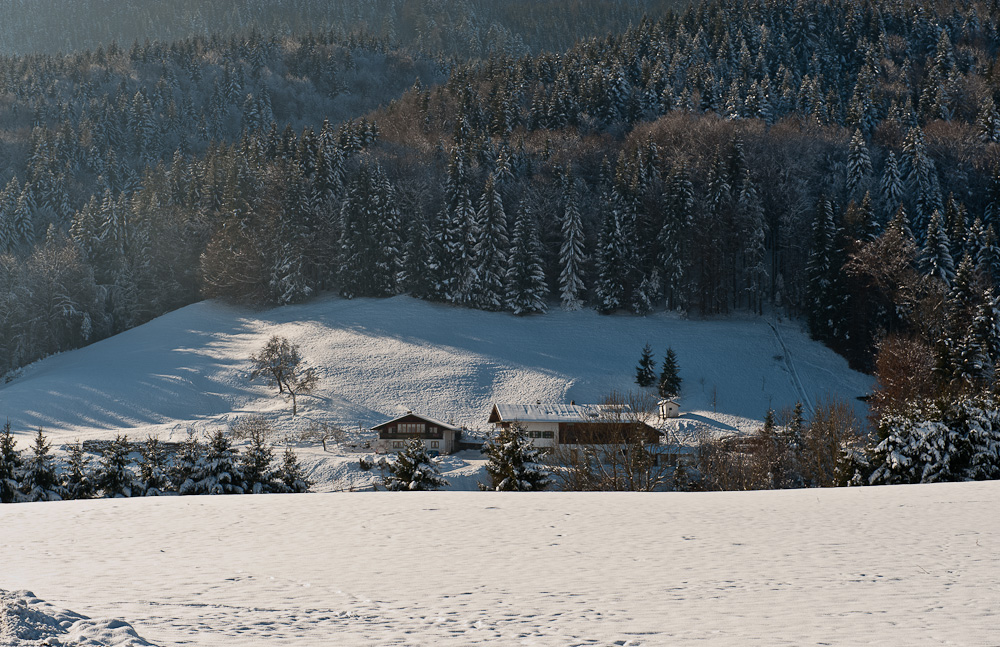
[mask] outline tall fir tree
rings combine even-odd
[[[494,177],[491,175],[486,182],[477,215],[477,238],[474,242],[474,255],[478,265],[475,272],[476,281],[472,289],[474,301],[479,308],[490,311],[498,311],[504,309],[506,298],[507,257],[509,253],[509,242],[507,230],[507,219],[503,204],[502,197]]]
[[[522,205],[516,217],[511,244],[506,281],[507,297],[507,307],[516,315],[543,313],[547,310],[546,300],[548,289],[541,261],[541,244],[539,239],[538,226],[534,217],[527,205]]]
[[[658,387],[658,393],[661,398],[674,398],[679,397],[682,383],[682,379],[679,374],[679,366],[676,354],[673,349],[668,347],[664,359],[659,378]]]
[[[12,434],[9,419],[0,431],[0,503],[8,503],[21,501],[21,482],[23,462],[19,452],[16,448],[16,442]]]
[[[950,285],[955,275],[954,263],[950,249],[950,244],[941,213],[934,210],[925,238],[925,243],[921,253],[921,263],[924,273],[943,282],[946,286]]]
[[[559,252],[559,284],[561,305],[564,310],[578,310],[583,306],[584,284],[582,277],[585,258],[584,246],[585,242],[581,216],[578,204],[578,187],[575,179],[568,172],[563,179],[563,202],[564,208],[561,221],[561,240]]]
[[[644,347],[638,364],[636,368],[636,383],[641,387],[647,387],[652,386],[657,382],[657,378],[653,356],[652,348],[648,342]]]
[[[23,500],[33,502],[62,500],[66,493],[58,479],[53,458],[50,452],[51,446],[44,436],[42,428],[38,428],[28,459],[25,463],[21,483]]]

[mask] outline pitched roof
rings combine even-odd
[[[526,422],[591,422],[595,421],[608,411],[618,406],[628,406],[626,405],[538,403],[536,404],[495,404],[489,420],[490,423],[515,421]]]
[[[384,427],[408,417],[417,417],[432,425],[447,429],[458,431],[461,429],[460,428],[450,424],[442,422],[430,417],[410,411],[402,415],[372,427],[373,430]]]

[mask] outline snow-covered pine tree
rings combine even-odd
[[[464,279],[468,271],[468,257],[466,250],[468,231],[474,220],[476,213],[470,196],[469,155],[463,146],[457,145],[452,150],[444,187],[444,202],[432,232],[432,259],[428,266],[433,277],[433,293],[436,298],[451,303],[465,303],[467,295],[462,292]]]
[[[24,465],[21,481],[22,500],[31,502],[63,500],[66,492],[61,485],[57,476],[53,458],[50,452],[51,447],[44,435],[40,426],[30,449],[30,453]]]
[[[248,445],[241,457],[240,470],[242,474],[244,487],[247,493],[257,494],[274,492],[279,490],[278,484],[272,464],[274,460],[273,446],[269,441],[267,435],[268,428],[260,425],[251,425],[249,430]]]
[[[751,171],[747,168],[737,203],[742,217],[744,257],[743,261],[746,289],[748,293],[750,307],[761,314],[763,309],[764,295],[767,283],[766,250],[766,223],[764,217],[764,210]]]
[[[341,209],[341,232],[338,275],[341,295],[350,298],[357,296],[383,296],[389,293],[387,289],[388,283],[396,279],[391,272],[378,271],[379,256],[382,252],[376,239],[376,226],[381,217],[377,183],[376,170],[367,164],[361,164],[348,187]]]
[[[549,472],[542,465],[542,451],[534,446],[523,429],[515,424],[502,429],[484,444],[482,452],[488,459],[485,468],[490,482],[478,484],[480,489],[486,491],[503,491],[530,492],[544,490],[551,482]]]
[[[418,298],[427,298],[432,295],[432,284],[428,264],[432,259],[432,252],[431,234],[425,218],[415,207],[409,211],[410,219],[404,246],[403,273],[401,280],[401,288],[412,296]]]
[[[951,193],[946,201],[944,210],[942,214],[942,221],[950,243],[950,250],[952,258],[960,258],[968,250],[969,254],[974,254],[970,247],[969,242],[971,232],[968,220],[968,212],[964,204],[957,200]]]
[[[866,144],[860,129],[856,129],[849,145],[847,173],[847,187],[849,195],[856,197],[861,195],[861,191],[867,188],[867,182],[872,172],[872,161]]]
[[[585,242],[581,216],[578,205],[578,188],[576,180],[567,172],[563,180],[563,201],[564,209],[561,221],[561,241],[559,255],[559,285],[562,308],[569,311],[578,310],[582,307],[584,286],[582,278],[583,266],[585,260],[584,247]]]
[[[900,171],[895,155],[893,151],[889,151],[883,171],[880,187],[882,202],[885,213],[894,215],[902,203],[904,189]]]
[[[626,296],[626,278],[628,274],[627,261],[628,257],[627,240],[625,236],[621,200],[613,187],[603,198],[604,218],[600,232],[596,251],[598,276],[595,288],[598,311],[604,314],[612,313],[625,303]]]
[[[494,176],[490,175],[487,179],[480,202],[475,230],[477,238],[474,242],[474,257],[478,263],[475,272],[476,283],[472,291],[476,306],[484,310],[497,311],[504,309],[506,298],[507,257],[509,253],[509,242],[507,230],[507,219],[504,209],[501,195]]]
[[[129,455],[132,451],[126,435],[118,435],[115,440],[102,453],[102,457],[96,473],[96,489],[104,498],[128,498],[139,493],[134,475],[129,465]]]
[[[187,437],[175,455],[172,466],[170,475],[175,490],[182,495],[198,494],[195,479],[199,465],[204,451],[204,447],[197,437],[193,430],[189,429]]]
[[[407,442],[403,450],[396,455],[394,459],[383,463],[384,474],[382,484],[388,491],[411,491],[434,490],[448,485],[448,481],[441,477],[437,467],[428,453],[421,439],[413,439]]]
[[[870,484],[903,484],[992,479],[1000,478],[1000,412],[996,403],[988,399],[963,398],[953,401],[942,399],[932,402],[917,402],[905,413],[883,417],[878,424],[877,443],[871,452],[871,464],[875,468],[869,480]]]
[[[833,204],[825,196],[821,196],[818,202],[812,232],[812,244],[806,268],[807,274],[807,317],[811,334],[819,340],[830,341],[839,337],[843,329],[843,321],[846,314],[844,310],[846,299],[841,282],[840,271],[843,264],[841,259],[840,232],[835,220]]]
[[[920,262],[925,274],[940,279],[946,286],[950,286],[955,274],[954,262],[950,250],[950,242],[946,231],[941,213],[935,210],[929,223],[924,246],[921,252]]]
[[[276,479],[281,492],[290,493],[303,493],[308,492],[312,484],[306,477],[297,457],[290,447],[286,446],[280,466],[275,474]]]
[[[669,346],[665,355],[657,387],[658,393],[661,398],[671,398],[678,397],[681,389],[682,379],[679,375],[679,367],[676,354]]]
[[[197,493],[213,495],[238,494],[244,494],[242,475],[239,466],[239,452],[233,447],[229,438],[222,429],[218,429],[210,436],[205,450],[193,476]]]
[[[644,347],[638,364],[636,368],[636,383],[641,387],[648,387],[653,385],[657,382],[657,378],[651,345],[648,342]]]
[[[694,202],[693,189],[686,166],[674,168],[669,179],[665,204],[664,220],[657,239],[659,251],[659,264],[662,270],[663,290],[669,309],[674,309],[681,305],[685,267],[682,242],[685,231],[691,221]]]
[[[172,484],[168,473],[167,454],[160,440],[151,434],[139,449],[140,459],[138,466],[139,470],[138,479],[136,485],[142,496],[160,496],[173,490]]]
[[[65,471],[64,469],[62,484],[66,492],[65,499],[70,500],[89,499],[95,495],[95,476],[91,467],[91,459],[84,450],[80,442],[68,446],[68,456]]]
[[[976,123],[977,129],[980,139],[985,142],[1000,142],[1000,115],[991,94],[988,92],[980,104],[978,117]]]
[[[21,501],[21,475],[23,464],[22,458],[16,447],[15,440],[12,434],[9,419],[0,431],[0,503],[8,503]]]
[[[508,263],[506,282],[506,295],[507,307],[516,315],[543,313],[547,310],[546,299],[548,292],[544,271],[541,262],[541,247],[537,223],[527,204],[519,208],[515,221]]]

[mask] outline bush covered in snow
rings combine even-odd
[[[881,420],[878,431],[878,441],[871,451],[871,463],[874,469],[869,479],[870,484],[929,483],[947,481],[983,480],[1000,478],[1000,411],[995,401],[989,398],[973,399],[969,398],[951,402],[942,400],[918,402],[903,414],[887,415]]]

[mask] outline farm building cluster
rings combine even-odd
[[[677,399],[667,399],[659,402],[656,414],[645,415],[635,411],[627,404],[579,404],[575,403],[493,404],[488,421],[496,431],[517,425],[536,447],[547,450],[566,449],[570,450],[587,445],[622,445],[640,443],[647,447],[658,448],[658,453],[675,454],[683,449],[664,424],[667,420],[681,416]],[[431,453],[450,454],[475,445],[463,438],[463,429],[428,416],[409,411],[403,415],[372,427],[378,436],[374,446],[377,453],[393,453],[403,449],[408,440],[419,439]]]

